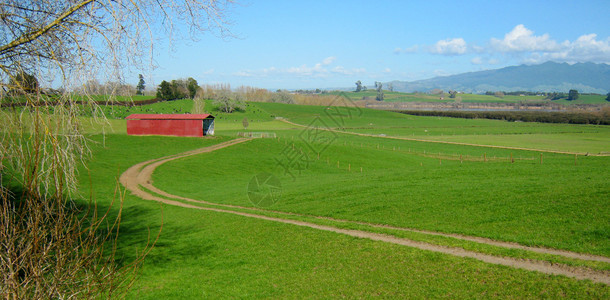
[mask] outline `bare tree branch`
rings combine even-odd
[[[154,68],[152,56],[156,39],[195,38],[204,32],[218,33],[222,36],[229,35],[226,11],[233,5],[233,1],[199,0],[133,0],[125,1],[103,0],[3,0],[0,4],[0,104],[20,102],[19,108],[0,109],[0,174],[3,178],[0,182],[0,297],[20,299],[75,298],[108,298],[119,295],[133,284],[134,274],[154,241],[149,241],[146,250],[125,266],[119,268],[114,262],[118,241],[124,192],[117,186],[111,207],[100,213],[94,201],[82,210],[74,199],[78,194],[78,166],[84,164],[90,151],[78,117],[86,110],[96,111],[96,103],[81,105],[76,102],[91,99],[94,93],[116,94],[125,91],[135,94],[135,88],[126,88],[123,79],[130,69],[147,70]],[[98,80],[110,81],[99,88]]]

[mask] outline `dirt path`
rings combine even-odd
[[[121,175],[120,182],[133,194],[143,199],[161,202],[166,204],[188,208],[232,214],[242,216],[312,228],[351,236],[401,245],[462,257],[471,258],[485,262],[549,274],[566,276],[582,280],[586,279],[610,285],[610,273],[606,272],[554,264],[548,262],[495,256],[462,249],[442,246],[400,238],[394,236],[358,230],[345,229],[302,221],[271,217],[257,214],[254,212],[263,210],[254,208],[219,204],[172,195],[152,186],[151,177],[156,167],[164,163],[180,158],[220,149],[251,140],[242,138],[199,149],[144,162],[134,165]],[[447,236],[501,247],[522,249],[542,253],[558,255],[575,258],[610,262],[606,257],[589,255],[560,250],[529,247],[513,243],[501,242],[483,238],[418,230],[365,223],[359,223],[372,226],[419,232],[427,234]],[[186,203],[181,201],[212,205],[219,207],[204,207]],[[249,209],[252,213],[229,210],[231,208]],[[358,223],[346,220],[323,218],[341,222]],[[156,196],[146,191],[142,187],[152,192],[167,198]],[[275,211],[273,212],[289,215],[299,215]]]
[[[323,130],[360,136],[382,138],[400,140],[434,143],[457,145],[468,146],[491,148],[505,149],[512,150],[520,150],[542,152],[548,153],[567,154],[571,155],[592,156],[609,156],[606,154],[597,154],[577,152],[561,151],[548,150],[531,148],[514,147],[508,146],[487,145],[456,142],[447,141],[431,140],[413,138],[390,136],[380,136],[378,135],[336,130],[328,128],[318,128],[319,130]],[[306,128],[306,125],[299,124],[289,121],[285,119],[279,119],[282,121],[289,124],[297,126]]]

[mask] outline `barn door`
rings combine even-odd
[[[203,130],[204,136],[207,135],[214,135],[214,119],[204,119],[203,122]]]

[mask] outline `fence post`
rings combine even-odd
[[[540,164],[543,164],[543,153],[540,153]]]

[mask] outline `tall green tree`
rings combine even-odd
[[[17,93],[23,92],[28,93],[34,93],[38,92],[39,88],[39,82],[35,76],[22,71],[10,78],[9,87],[10,91]]]
[[[137,91],[137,95],[143,95],[143,92],[145,88],[145,83],[144,78],[142,74],[139,74],[139,81],[137,86],[136,87]]]
[[[359,79],[356,83],[355,81],[356,87],[356,91],[354,92],[360,92],[362,89],[362,84],[360,80]]]
[[[577,100],[579,97],[579,92],[577,90],[573,89],[569,90],[569,91],[567,100],[571,101],[573,100]]]
[[[172,92],[172,97],[168,100],[180,99],[187,98],[188,96],[188,91],[185,83],[184,80],[172,80],[170,84]]]
[[[188,92],[188,97],[193,100],[199,88],[197,81],[191,77],[190,77],[186,80],[186,84]]]
[[[607,96],[606,99],[606,101],[610,101],[610,92],[605,96]]]
[[[384,99],[384,94],[382,88],[382,83],[380,82],[375,82],[375,86],[377,91],[376,100],[379,101],[383,101]]]
[[[173,96],[172,88],[170,83],[164,80],[163,80],[158,87],[156,96],[158,99],[167,100],[173,100],[174,94]]]

